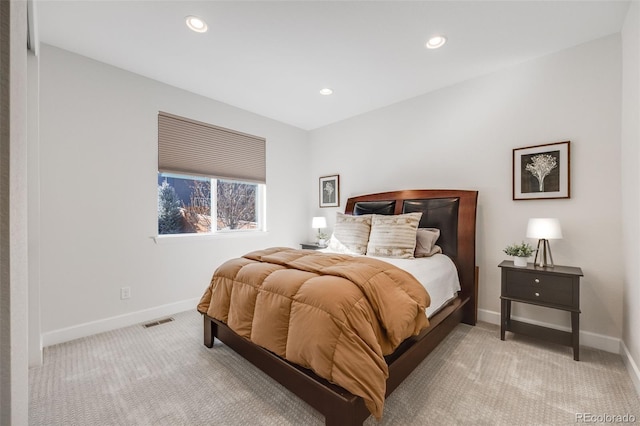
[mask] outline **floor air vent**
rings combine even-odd
[[[170,317],[162,319],[159,320],[144,324],[143,325],[144,328],[147,328],[163,324],[173,321],[174,321],[174,319]]]

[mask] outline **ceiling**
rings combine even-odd
[[[313,129],[607,35],[620,32],[629,3],[625,1],[335,1],[99,1],[95,0],[69,1],[40,0],[36,2],[38,36],[41,41],[264,116],[305,129]],[[209,31],[202,34],[193,32],[184,25],[186,15],[195,15],[207,21]],[[438,50],[425,49],[425,41],[434,34],[446,35],[448,43]],[[330,96],[319,95],[319,89],[329,86],[335,93]]]

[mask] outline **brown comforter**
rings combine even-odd
[[[292,362],[312,370],[322,377],[363,398],[368,409],[379,419],[382,414],[388,368],[383,356],[392,353],[399,344],[428,325],[424,309],[430,304],[430,298],[423,286],[410,274],[392,265],[375,259],[284,248],[272,248],[250,253],[242,257],[228,261],[217,269],[209,286],[198,305],[198,311],[224,322],[238,334]]]

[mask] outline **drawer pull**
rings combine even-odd
[[[536,297],[540,296],[540,293],[536,292],[535,295]]]
[[[537,277],[534,281],[536,282],[534,283],[540,283],[540,281]]]

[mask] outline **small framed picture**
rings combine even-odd
[[[339,191],[339,175],[332,175],[332,176],[319,177],[319,207],[338,207],[340,202]]]
[[[513,149],[513,200],[570,198],[570,141],[518,148]]]

